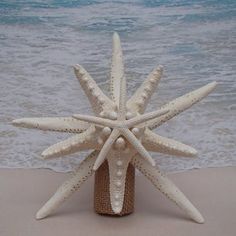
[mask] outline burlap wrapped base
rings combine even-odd
[[[96,213],[100,214],[118,216],[122,216],[133,213],[134,207],[134,202],[135,180],[135,170],[134,168],[130,163],[127,170],[126,181],[124,199],[123,208],[121,212],[122,213],[116,214],[112,211],[110,199],[109,186],[109,176],[108,163],[106,160],[99,168],[96,172],[95,174],[94,195],[94,208]]]

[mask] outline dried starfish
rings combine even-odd
[[[187,145],[165,137],[155,134],[152,130],[193,105],[209,94],[216,87],[216,82],[210,83],[198,89],[176,99],[163,106],[159,110],[145,114],[143,114],[148,103],[157,86],[162,74],[162,66],[157,67],[151,73],[131,98],[127,100],[126,93],[126,79],[124,71],[122,51],[119,37],[117,33],[113,34],[113,50],[111,72],[111,95],[112,99],[108,98],[100,89],[92,78],[82,66],[76,65],[74,69],[76,75],[91,104],[93,110],[96,116],[92,116],[75,114],[71,117],[51,118],[25,118],[14,120],[13,124],[19,126],[44,130],[79,133],[68,139],[51,146],[42,153],[43,159],[62,156],[74,153],[82,150],[93,149],[94,151],[81,163],[74,176],[63,184],[43,207],[37,213],[36,218],[41,219],[47,216],[71,195],[74,191],[78,189],[83,182],[96,171],[106,158],[107,159],[109,168],[110,184],[110,197],[112,209],[115,214],[119,214],[123,206],[125,184],[127,168],[130,163],[144,174],[154,185],[158,189],[174,202],[190,216],[195,222],[203,223],[204,219],[200,213],[174,184],[155,167],[155,162],[147,151],[164,153],[172,155],[190,157],[196,155],[197,151],[193,148]]]

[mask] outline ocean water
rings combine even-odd
[[[170,172],[198,168],[236,165],[236,126],[235,122],[236,108],[236,1],[216,0],[189,1],[185,0],[165,1],[119,1],[53,0],[49,1],[19,0],[1,0],[0,5],[0,167],[9,168],[48,168],[58,171],[70,171],[84,158],[86,152],[48,161],[40,160],[40,153],[50,145],[67,138],[70,134],[47,132],[13,127],[10,123],[13,119],[23,117],[58,116],[66,116],[76,113],[91,113],[89,104],[73,73],[72,66],[77,63],[82,64],[107,94],[111,53],[111,41],[113,32],[117,31],[121,36],[128,84],[129,96],[134,92],[152,69],[158,64],[163,64],[165,71],[157,91],[153,96],[148,109],[150,111],[181,95],[215,80],[219,82],[217,89],[205,99],[188,110],[156,129],[157,133],[183,142],[196,148],[199,155],[195,158],[182,158],[152,153],[160,168]]]

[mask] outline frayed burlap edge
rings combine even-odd
[[[134,202],[135,180],[135,169],[130,163],[127,170],[126,181],[124,199],[123,207],[122,211],[118,214],[116,214],[112,211],[110,199],[109,186],[109,174],[108,163],[106,160],[99,168],[96,172],[95,174],[94,193],[94,209],[96,213],[105,215],[122,216],[130,214],[134,211]]]

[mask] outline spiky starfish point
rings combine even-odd
[[[77,190],[84,181],[96,171],[106,158],[107,159],[109,168],[110,184],[110,198],[112,209],[115,214],[119,214],[122,210],[124,197],[125,184],[127,168],[130,163],[144,174],[154,185],[158,189],[181,208],[195,221],[202,224],[205,221],[199,212],[176,186],[158,169],[154,167],[155,163],[148,151],[158,152],[173,155],[191,157],[196,155],[197,151],[193,148],[187,145],[159,135],[155,134],[152,130],[193,105],[209,94],[216,87],[216,82],[211,83],[176,99],[163,106],[159,110],[145,114],[143,114],[147,105],[161,78],[163,68],[160,66],[153,70],[133,96],[128,100],[126,96],[126,78],[124,74],[122,51],[118,34],[114,32],[113,41],[113,51],[111,71],[111,95],[112,99],[108,98],[100,89],[92,78],[82,66],[78,65],[74,67],[75,74],[79,81],[89,100],[93,110],[96,116],[91,116],[75,114],[71,117],[53,118],[28,118],[18,119],[13,121],[14,125],[45,130],[65,132],[79,133],[66,140],[51,146],[42,153],[43,158],[59,157],[83,150],[94,149],[94,151],[81,163],[74,176],[62,185],[51,198],[37,213],[36,218],[39,219],[46,217],[76,190]]]

